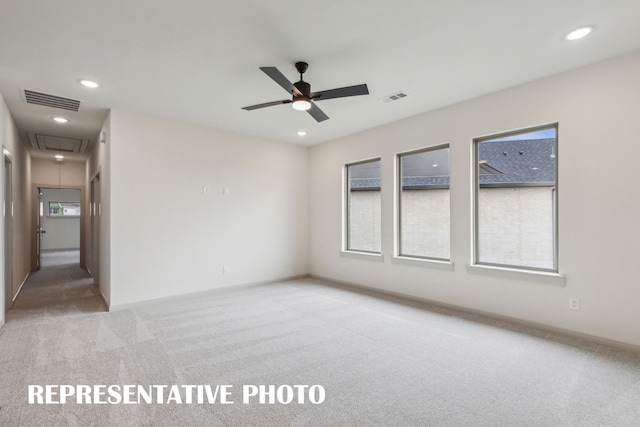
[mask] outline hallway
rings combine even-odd
[[[99,312],[107,311],[99,295],[98,288],[93,285],[94,280],[85,269],[80,268],[79,261],[79,251],[61,251],[57,252],[43,252],[42,257],[42,269],[32,273],[20,292],[11,310],[6,313],[6,328],[12,328],[17,320],[25,320],[30,324],[50,320],[51,317],[76,313]]]

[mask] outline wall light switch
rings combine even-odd
[[[223,187],[223,194],[224,196],[228,196],[230,194],[230,190],[229,187]]]
[[[210,189],[209,188],[208,186],[203,186],[203,194],[209,194]]]

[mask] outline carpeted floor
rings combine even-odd
[[[0,425],[33,426],[46,425],[157,426],[640,426],[640,354],[416,303],[353,290],[311,279],[224,290],[154,302],[121,311],[107,313],[89,277],[75,264],[55,264],[33,274],[19,296],[0,334]],[[231,385],[230,404],[131,404],[89,404],[28,405],[28,386],[29,385]],[[259,404],[257,397],[243,404],[243,386],[258,385],[322,385],[327,395],[322,403]]]

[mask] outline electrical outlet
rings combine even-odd
[[[569,309],[574,310],[580,310],[580,299],[578,298],[570,298],[569,303]]]

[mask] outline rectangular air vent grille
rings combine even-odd
[[[61,136],[57,136],[41,134],[29,132],[28,135],[31,145],[34,149],[59,152],[85,154],[88,146],[89,140],[86,140]]]
[[[28,90],[24,90],[25,99],[27,103],[34,104],[68,110],[78,112],[80,105],[80,101],[48,94]]]
[[[408,96],[405,92],[401,91],[396,93],[395,93],[380,99],[383,103],[388,103],[400,100]]]

